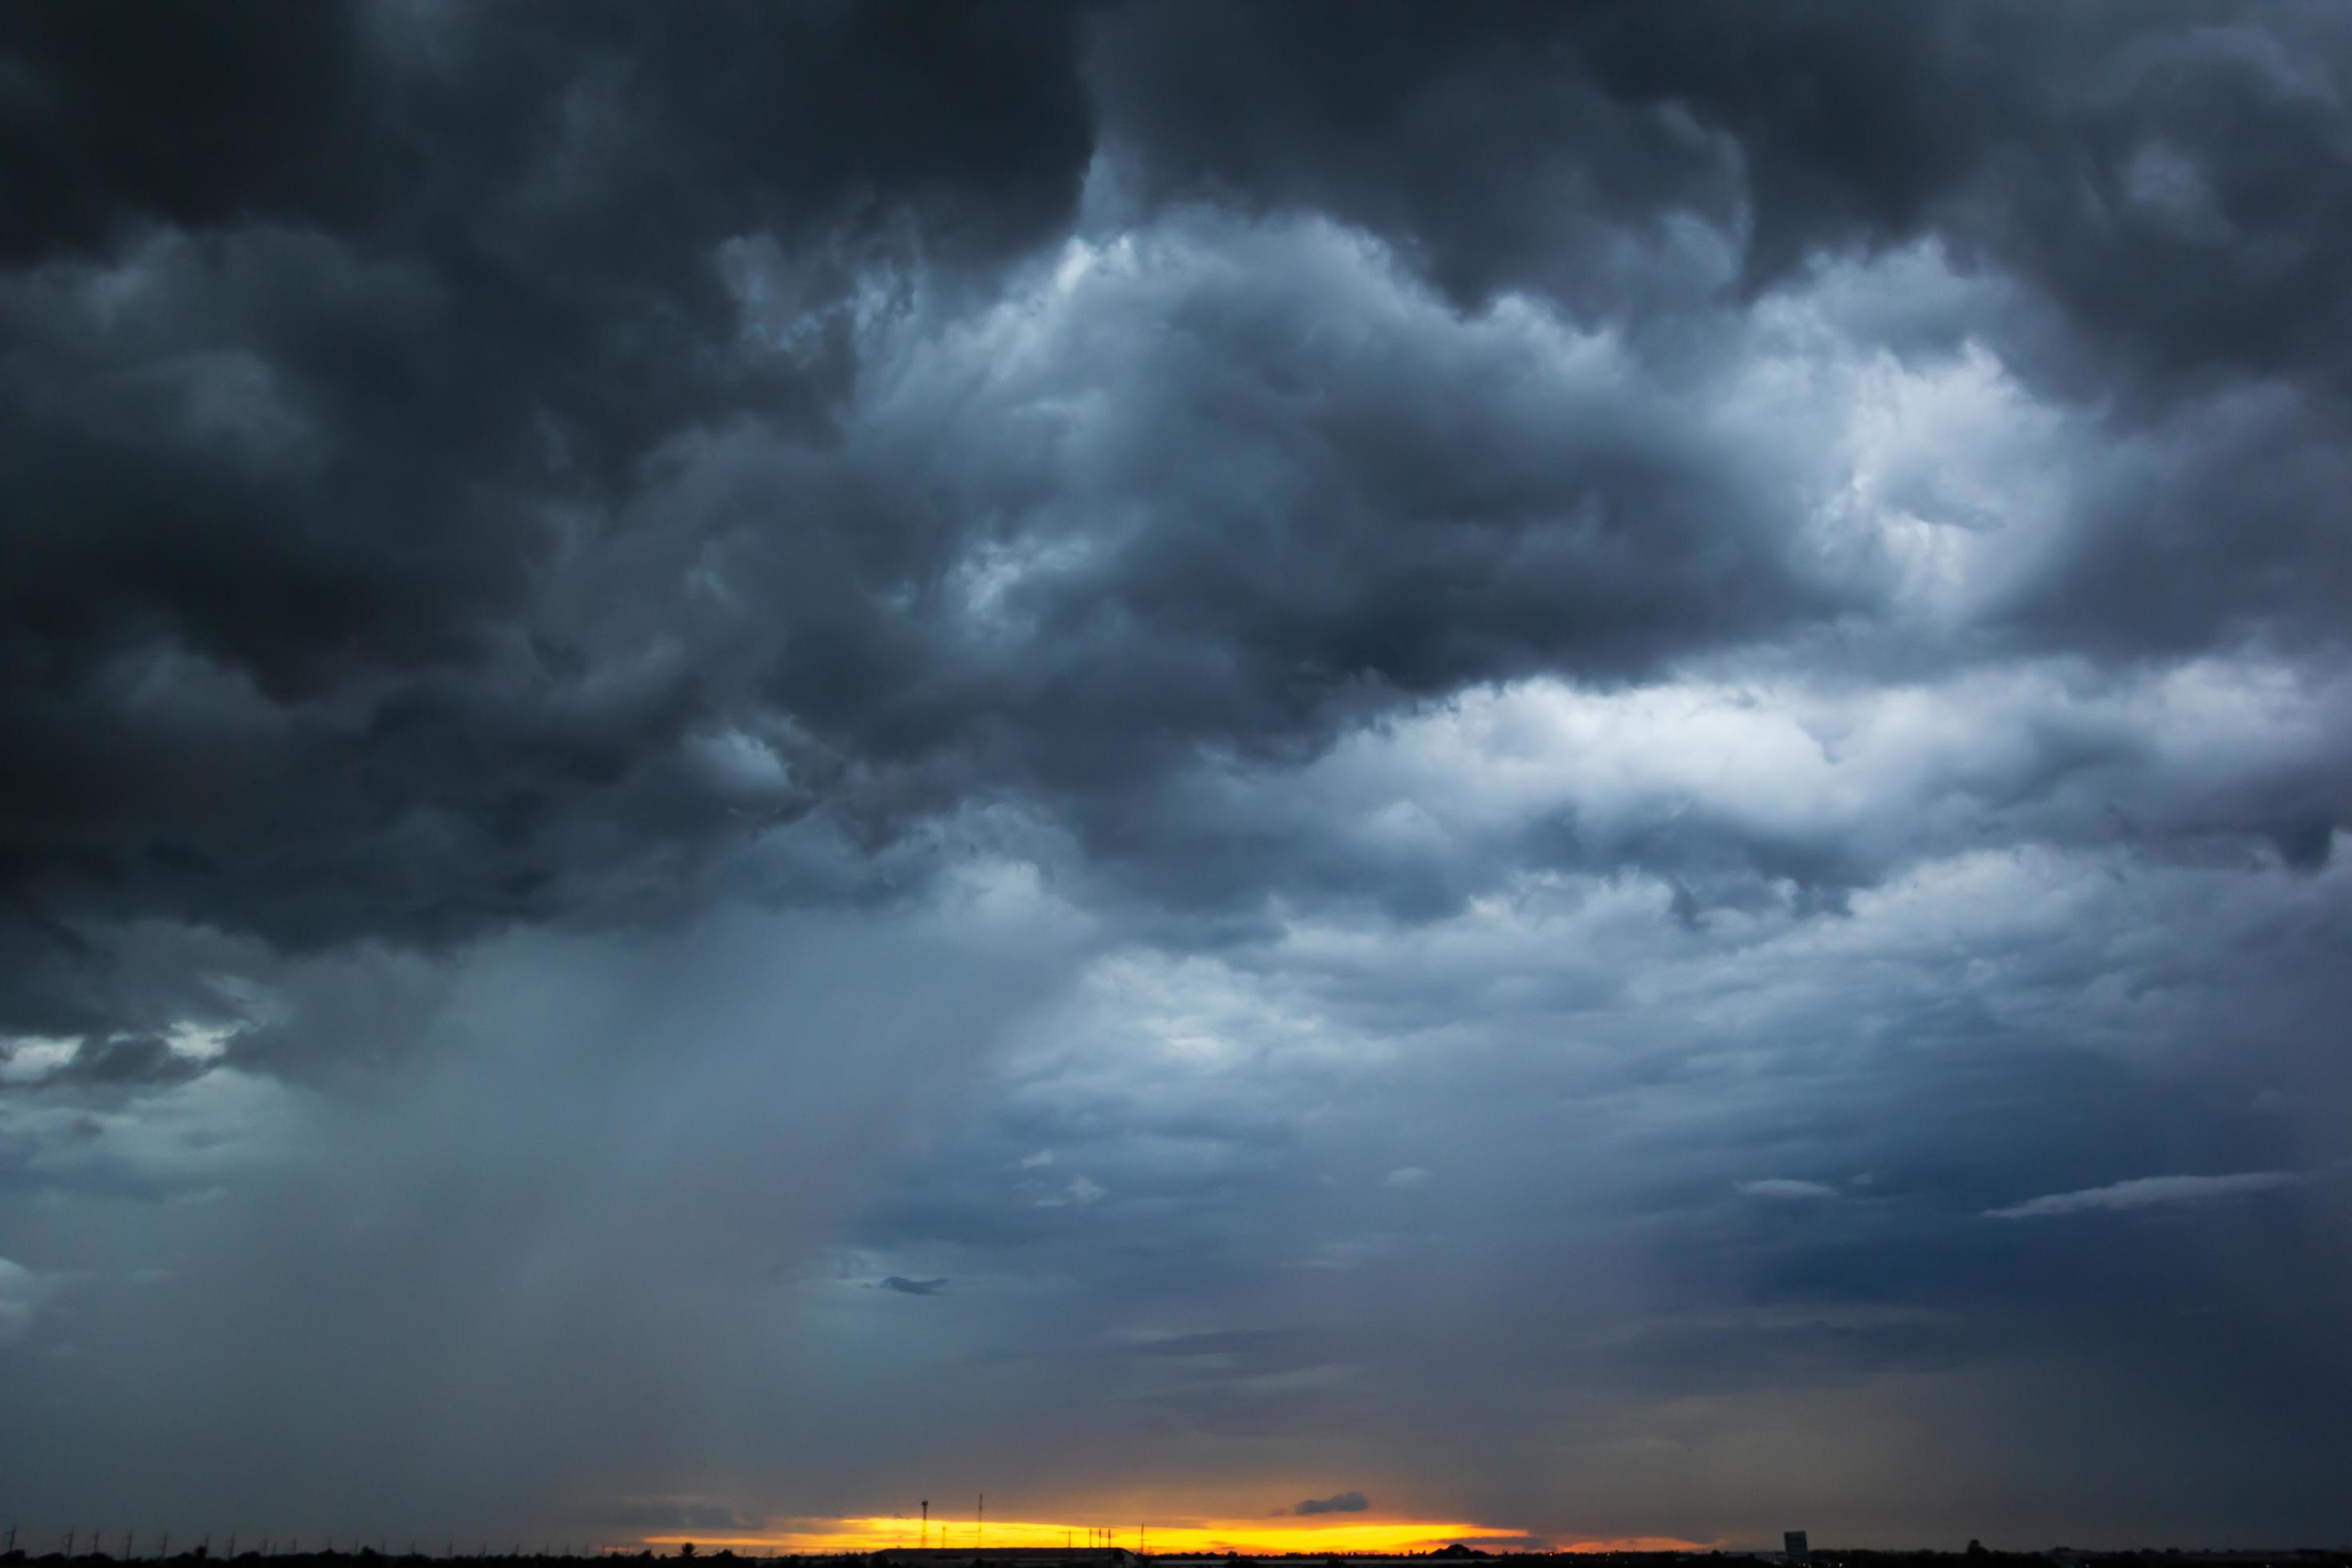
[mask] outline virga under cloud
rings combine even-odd
[[[1037,1518],[1262,1519],[1298,1500],[1571,1536],[2336,1540],[2352,1067],[2344,1054],[2350,782],[2352,21],[2327,5],[1773,6],[1693,18],[1659,6],[461,6],[383,1],[284,8],[27,5],[0,28],[0,1470],[58,1518],[277,1516],[314,1530],[719,1529],[880,1517],[965,1479]]]

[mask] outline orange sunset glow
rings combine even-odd
[[[1569,1552],[1704,1550],[1703,1544],[1664,1536],[1538,1541],[1522,1530],[1465,1522],[1407,1520],[1250,1518],[1181,1521],[1148,1525],[1148,1537],[1135,1524],[1115,1531],[1110,1544],[1132,1549],[1144,1542],[1154,1555],[1312,1553],[1328,1554],[1420,1552],[1449,1544],[1509,1542],[1512,1546]],[[671,1534],[646,1536],[641,1544],[665,1550],[692,1540],[698,1548],[796,1553],[856,1552],[917,1546],[926,1539],[919,1520],[908,1518],[793,1519],[793,1528],[730,1535]],[[1057,1547],[1087,1544],[1089,1528],[1055,1522],[990,1520],[980,1541],[971,1521],[934,1520],[926,1537],[932,1547]]]

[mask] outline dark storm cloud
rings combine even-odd
[[[2352,225],[2352,153],[2339,117],[2350,35],[2336,7],[2124,5],[1872,8],[1799,3],[1706,20],[1633,4],[1573,7],[1362,7],[1344,29],[1313,9],[1233,5],[1130,7],[1102,29],[1108,128],[1132,143],[1152,186],[1328,210],[1401,239],[1460,296],[1531,286],[1607,313],[1643,298],[1621,275],[1627,231],[1657,233],[1678,216],[1738,234],[1737,277],[1751,292],[1785,279],[1818,252],[1885,248],[1938,234],[1968,258],[2014,270],[2039,285],[2105,357],[2187,381],[2300,372],[2339,376],[2352,298],[2331,259]]]
[[[2095,385],[2233,398],[2171,403],[2181,439],[2155,465],[2127,466],[2086,500],[2087,521],[2000,615],[2057,649],[2187,651],[2334,621],[2345,153],[2326,106],[2345,57],[2339,18],[2121,6],[1743,12],[1705,29],[1641,7],[1375,13],[1337,29],[1312,9],[308,8],[296,25],[243,8],[28,7],[8,23],[11,352],[0,474],[16,499],[0,575],[7,583],[9,940],[19,1026],[93,1026],[58,1000],[88,921],[162,914],[312,946],[459,940],[513,921],[602,921],[691,908],[709,895],[714,860],[763,826],[805,822],[855,853],[962,803],[1011,794],[1172,905],[1246,906],[1271,882],[1332,873],[1204,854],[1163,828],[1169,771],[1205,748],[1279,763],[1312,755],[1344,727],[1467,686],[1550,670],[1601,681],[1870,612],[1882,584],[1866,564],[1824,567],[1801,541],[1802,502],[1763,453],[1693,420],[1689,391],[1716,367],[1705,341],[1743,295],[1797,286],[1809,258],[1934,241],[2039,301],[1981,326],[2029,366],[2087,355]],[[1073,321],[994,416],[888,374],[876,330],[904,310],[942,327],[1080,222],[1081,183],[1095,154],[1147,197],[1360,225],[1387,248],[1351,259],[1334,231],[1234,224],[1173,208],[1145,276],[1125,289],[1081,283],[1107,326]],[[1874,873],[1813,847],[1691,841],[1664,852],[1836,889]],[[1541,316],[1496,313],[1502,290],[1559,300],[1570,324],[1637,323],[1580,369]],[[2309,861],[2341,802],[2314,800],[2259,826]],[[1405,881],[1386,893],[1400,910],[1446,907],[1449,888]],[[1011,580],[985,632],[967,602],[992,571]],[[1037,422],[1049,399],[1103,416]],[[1213,851],[1248,824],[1200,824]]]
[[[2341,107],[2352,86],[2352,23],[2338,6],[1997,5],[1871,8],[1801,5],[1745,9],[1705,23],[1657,6],[1372,8],[1336,29],[1311,8],[1143,6],[1118,14],[1101,32],[1107,128],[1152,192],[1328,212],[1388,237],[1466,306],[1515,288],[1556,297],[1580,320],[1622,320],[1688,353],[1681,315],[1730,286],[1747,297],[1796,281],[1816,258],[1934,242],[1963,269],[2014,281],[2029,304],[1945,321],[1944,342],[1989,337],[2039,386],[2163,426],[2169,472],[2095,501],[2079,553],[2021,613],[2063,641],[2174,651],[2273,625],[2334,637],[2351,585],[2338,464],[2352,353],[2352,289],[2335,259],[2352,240],[2352,149]]]
[[[798,359],[742,353],[719,247],[771,227],[793,237],[803,306],[835,299],[866,263],[916,253],[940,268],[989,262],[1039,240],[1068,217],[1091,142],[1067,17],[1047,6],[980,15],[845,6],[654,15],[622,7],[495,15],[401,6],[187,11],[54,5],[25,8],[8,20],[9,336],[1,470],[16,500],[5,545],[8,847],[15,947],[70,962],[60,922],[89,915],[174,914],[309,947],[372,934],[436,941],[629,895],[610,880],[678,889],[712,846],[803,807],[790,792],[742,798],[676,760],[680,740],[740,701],[718,650],[677,640],[688,607],[627,604],[646,567],[614,504],[655,445],[710,418],[753,416],[814,435],[847,369],[822,342]],[[869,593],[905,570],[904,548],[878,536],[827,590]]]
[[[0,1336],[12,1358],[0,1469],[87,1517],[138,1487],[193,1513],[290,1487],[341,1529],[395,1494],[453,1517],[619,1530],[749,1528],[776,1503],[863,1517],[1018,1443],[1073,1498],[1152,1472],[1253,1514],[1345,1475],[1394,1509],[1558,1531],[1753,1537],[1799,1505],[1864,1536],[2136,1525],[2158,1490],[2180,1530],[2332,1529],[2352,1072],[2325,1024],[2347,1009],[2352,392],[2352,22],[2324,5],[1348,6],[451,5],[25,5],[0,27]]]
[[[317,6],[280,16],[251,5],[208,13],[177,7],[150,11],[112,5],[26,7],[7,18],[5,47],[14,70],[5,121],[11,153],[0,248],[18,261],[66,247],[98,245],[133,214],[173,223],[209,225],[260,215],[324,215],[347,189],[349,161],[361,151],[350,94],[359,84],[360,15],[350,7]]]

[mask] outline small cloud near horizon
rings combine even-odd
[[[1360,1491],[1350,1489],[1328,1498],[1304,1500],[1296,1504],[1290,1512],[1298,1516],[1310,1516],[1335,1513],[1364,1512],[1369,1507],[1368,1499]]]
[[[1836,1188],[1821,1183],[1790,1178],[1765,1178],[1735,1184],[1735,1190],[1745,1195],[1778,1201],[1791,1202],[1834,1198],[1840,1195]]]
[[[879,1282],[882,1289],[904,1294],[928,1297],[942,1294],[950,1280],[945,1277],[924,1279],[915,1279],[892,1275]]]
[[[2132,1179],[2104,1186],[2039,1196],[2013,1205],[1986,1211],[1989,1218],[2029,1219],[2098,1211],[2121,1211],[2200,1202],[2299,1185],[2306,1176],[2288,1171],[2259,1171],[2216,1175],[2164,1175]]]

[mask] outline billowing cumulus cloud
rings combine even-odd
[[[2352,788],[2352,24],[2326,5],[1774,5],[1686,23],[1647,5],[447,6],[362,0],[300,8],[23,5],[0,29],[0,1469],[56,1521],[367,1532],[782,1533],[970,1484],[1024,1519],[1223,1519],[1366,1508],[1529,1539],[2072,1541],[2338,1539],[2347,1226]]]

